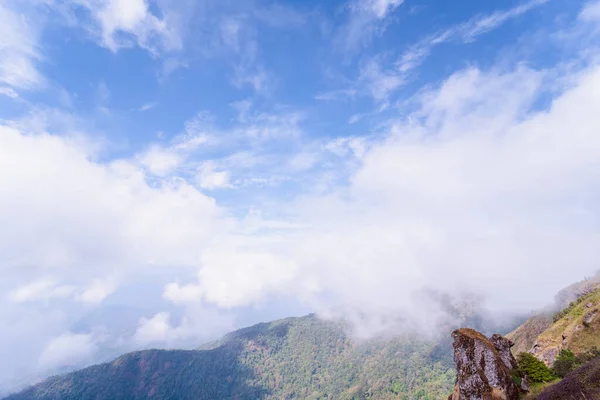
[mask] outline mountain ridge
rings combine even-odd
[[[408,399],[433,400],[447,397],[455,383],[450,332],[458,327],[447,326],[439,338],[425,338],[407,334],[356,341],[349,334],[348,325],[343,322],[322,320],[313,313],[303,317],[293,317],[257,324],[228,333],[220,339],[191,350],[144,350],[125,354],[110,362],[92,366],[67,374],[51,377],[20,392],[7,396],[5,400],[76,400],[207,399],[308,399],[377,400]],[[580,308],[589,306],[589,299],[600,306],[600,286],[596,278],[571,285],[558,293],[556,304],[567,307],[554,313],[549,309],[531,316],[506,336],[514,342],[513,353],[528,352],[553,328],[567,319],[578,327],[585,315]],[[481,330],[487,320],[471,309],[465,316],[463,307],[451,307],[450,313],[464,326],[471,326]],[[589,325],[596,330],[595,313]],[[492,329],[484,329],[485,335],[490,334]],[[496,326],[493,331],[504,332]],[[570,380],[579,382],[577,377]]]
[[[254,325],[231,333],[201,350],[147,350],[125,354],[112,362],[89,367],[66,375],[52,377],[19,393],[8,396],[4,400],[107,399],[254,399],[258,398],[349,399],[413,399],[433,400],[443,397],[453,384],[454,376],[450,354],[437,348],[435,342],[404,335],[391,339],[379,339],[357,342],[350,338],[341,323],[321,320],[314,315],[292,318]]]

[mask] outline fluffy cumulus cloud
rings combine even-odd
[[[164,176],[168,175],[176,169],[182,163],[182,156],[175,151],[157,146],[153,146],[138,157],[141,164],[151,173],[158,176]]]
[[[219,171],[215,169],[214,163],[209,161],[204,163],[198,167],[198,171],[197,180],[200,187],[208,190],[222,188],[226,188],[231,186],[229,173],[226,171]]]
[[[212,337],[215,333],[220,334],[234,328],[234,321],[233,316],[225,313],[203,307],[193,307],[182,320],[178,324],[174,323],[174,319],[169,312],[161,312],[149,317],[142,318],[135,332],[133,339],[137,346],[145,347],[153,345],[170,346],[179,346],[186,345],[195,348],[198,344],[198,332],[203,332],[204,337]]]
[[[92,161],[83,149],[66,139],[46,134],[27,136],[12,128],[0,127],[0,165],[3,171],[20,171],[1,175],[0,190],[7,195],[0,200],[0,220],[5,228],[0,235],[2,239],[1,251],[10,261],[8,268],[28,267],[33,272],[56,272],[89,270],[106,271],[117,270],[125,264],[142,267],[166,265],[188,265],[196,263],[197,251],[191,249],[206,239],[218,210],[213,199],[207,197],[185,182],[168,180],[158,187],[148,186],[143,170],[124,160],[102,165]],[[172,259],[173,254],[178,254],[177,259]]]
[[[566,283],[593,272],[597,267],[599,239],[592,222],[598,220],[598,161],[600,157],[600,139],[596,133],[600,125],[594,105],[599,103],[600,67],[593,65],[570,76],[576,82],[554,98],[548,109],[538,110],[533,106],[539,97],[545,95],[545,79],[551,73],[520,67],[507,71],[482,71],[473,67],[453,74],[439,88],[420,94],[417,109],[405,122],[393,123],[385,140],[361,154],[361,166],[351,179],[350,186],[325,196],[303,198],[284,208],[291,221],[302,221],[301,225],[228,238],[234,246],[210,249],[202,259],[197,281],[186,284],[174,283],[167,286],[164,297],[178,303],[203,300],[225,308],[260,303],[265,297],[287,293],[298,297],[325,315],[369,318],[375,327],[390,328],[380,321],[392,320],[395,326],[430,329],[441,311],[423,301],[423,294],[429,291],[445,292],[458,296],[467,292],[484,296],[486,306],[497,311],[526,311],[551,301],[552,294]]]
[[[82,357],[76,359],[66,352],[71,338],[59,336],[84,312],[81,307],[98,306],[122,284],[158,270],[196,267],[203,246],[220,228],[214,225],[220,212],[214,201],[187,183],[177,180],[148,185],[144,171],[131,162],[117,160],[108,164],[95,162],[87,149],[67,138],[45,134],[24,134],[13,128],[2,126],[0,132],[0,189],[3,194],[0,200],[0,233],[3,280],[0,287],[5,295],[0,298],[0,307],[11,312],[3,320],[15,327],[5,340],[12,340],[11,348],[28,346],[32,339],[36,343],[58,337],[44,352],[38,365],[44,372],[53,367],[74,365],[91,354],[89,341],[95,342],[97,337],[73,336],[80,348],[72,351]],[[10,368],[0,368],[0,380],[10,382],[20,375],[22,379],[32,379],[32,370],[24,371],[17,359]],[[50,306],[53,311],[58,304],[59,314],[44,312]],[[22,363],[33,365],[24,352]]]
[[[199,279],[200,285],[191,285],[180,286],[176,283],[167,285],[164,296],[168,299],[177,302],[197,302],[203,299],[222,308],[231,308],[256,304],[264,300],[269,294],[278,292],[282,294],[294,284],[293,280],[296,276],[296,267],[291,260],[280,257],[272,251],[265,251],[255,245],[238,247],[228,245],[208,249],[202,259],[203,268],[199,271]],[[230,275],[224,280],[224,271]]]

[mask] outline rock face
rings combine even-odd
[[[494,335],[490,340],[482,334],[472,329],[463,328],[453,332],[452,336],[454,340],[454,359],[457,371],[457,381],[453,392],[447,400],[518,400],[520,392],[511,375],[511,371],[516,365],[516,361],[512,355],[510,349],[513,343],[499,335]]]
[[[517,369],[517,363],[514,357],[511,352],[511,349],[514,345],[514,343],[508,339],[498,334],[494,334],[490,339],[490,340],[494,346],[498,351],[500,357],[503,362],[509,370]]]
[[[599,312],[598,309],[596,309],[586,314],[583,319],[583,323],[589,325],[594,319],[598,313]]]

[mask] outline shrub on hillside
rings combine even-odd
[[[518,368],[519,372],[523,375],[527,375],[531,381],[536,382],[548,382],[557,378],[554,374],[543,362],[539,360],[533,355],[529,353],[520,353],[517,357]]]
[[[572,351],[566,349],[562,349],[559,353],[552,367],[552,370],[555,375],[561,378],[563,378],[570,372],[578,368],[581,364],[578,359]]]
[[[586,351],[587,352],[577,354],[576,358],[579,364],[582,365],[590,361],[595,358],[600,357],[600,350],[596,346],[592,346],[591,348]]]

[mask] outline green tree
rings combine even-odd
[[[552,371],[545,364],[530,353],[520,353],[517,358],[518,368],[522,375],[526,375],[534,382],[548,382],[554,380],[556,377]]]
[[[552,370],[557,377],[563,378],[570,372],[580,366],[579,360],[578,359],[573,352],[567,349],[562,349],[556,359],[553,365]]]

